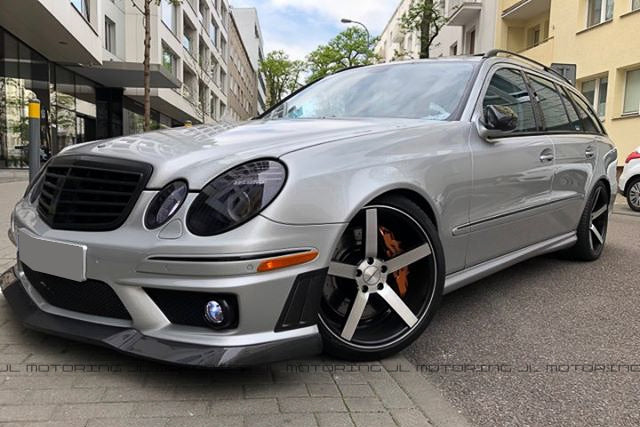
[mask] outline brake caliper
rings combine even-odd
[[[389,259],[393,258],[401,254],[402,252],[401,242],[395,238],[394,234],[390,230],[383,226],[382,225],[379,229],[385,245],[386,250],[386,254]],[[398,292],[401,297],[404,297],[408,289],[408,277],[409,271],[408,267],[404,267],[393,273],[394,278],[398,288]]]

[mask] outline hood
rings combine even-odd
[[[405,119],[306,119],[302,120],[282,120],[254,121],[239,125],[207,125],[165,130],[87,143],[69,147],[60,155],[93,155],[119,158],[150,163],[154,169],[148,188],[160,188],[175,179],[182,178],[188,181],[191,189],[198,190],[221,173],[241,163],[255,159],[269,157],[279,157],[287,153],[323,143],[377,133],[424,125],[424,121]]]

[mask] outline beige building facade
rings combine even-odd
[[[230,111],[229,112],[231,120],[236,121],[244,121],[252,118],[257,115],[258,107],[258,89],[257,74],[252,65],[251,60],[243,43],[235,18],[232,13],[230,20],[229,32],[230,40],[230,55],[228,64],[230,75],[228,97]]]
[[[502,0],[498,14],[496,33],[497,47],[517,52],[548,65],[556,64],[575,73],[577,87],[592,104],[618,148],[619,154],[619,166],[622,166],[627,155],[640,145],[640,0]]]

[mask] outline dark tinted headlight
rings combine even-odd
[[[274,160],[258,160],[241,165],[221,175],[206,185],[190,207],[187,218],[187,226],[193,234],[201,236],[210,236],[223,233],[241,225],[258,215],[269,204],[274,200],[284,185],[286,178],[286,170],[284,165]]]
[[[163,188],[152,200],[147,210],[145,217],[145,226],[149,229],[154,229],[159,227],[171,219],[179,209],[188,194],[188,186],[186,182],[182,181],[174,181]]]

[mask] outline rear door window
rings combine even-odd
[[[555,132],[560,132],[575,131],[575,129],[571,124],[567,111],[554,83],[530,74],[527,74],[535,96],[541,111],[544,120],[544,124],[547,131]]]
[[[581,118],[579,117],[573,102],[569,99],[567,93],[562,89],[560,89],[560,95],[562,99],[569,116],[570,121],[572,129],[577,132],[583,132],[583,126]]]
[[[579,116],[583,124],[584,131],[588,133],[603,133],[602,127],[599,125],[599,121],[595,117],[586,103],[578,96],[572,92],[569,91],[569,95],[573,101],[576,107]]]
[[[497,71],[493,76],[483,100],[483,109],[490,105],[497,105],[510,107],[518,116],[518,126],[514,133],[521,133],[534,132],[538,131],[533,107],[528,88],[526,84],[522,73],[518,69],[505,68]]]

